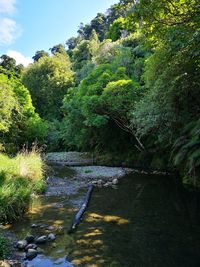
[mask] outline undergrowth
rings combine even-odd
[[[43,179],[44,165],[40,156],[40,153],[34,149],[30,152],[25,151],[20,153],[15,157],[11,158],[4,154],[0,153],[0,222],[6,223],[16,220],[22,216],[28,207],[32,192],[36,192],[39,193],[45,190],[45,183]]]

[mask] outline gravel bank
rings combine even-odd
[[[113,179],[119,179],[132,172],[132,169],[127,168],[115,167],[97,166],[86,166],[82,167],[78,166],[80,167],[69,167],[72,169],[76,172],[76,176],[77,178],[80,177],[81,179],[88,180],[88,179],[90,180],[101,179],[109,181]]]

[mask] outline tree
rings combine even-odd
[[[60,44],[59,44],[57,45],[56,45],[49,49],[54,56],[56,53],[64,54],[65,56],[66,52],[64,45]]]
[[[68,89],[73,83],[73,78],[74,74],[71,69],[71,64],[68,56],[65,54],[56,53],[53,57],[43,57],[38,61],[28,67],[25,72],[23,78],[23,82],[30,91],[33,101],[34,106],[36,107],[36,111],[44,118],[48,119],[61,118],[61,112],[60,108],[62,103],[62,100]]]
[[[14,93],[11,86],[10,85],[8,79],[5,75],[1,74],[0,75],[0,130],[1,132],[5,132],[8,131],[11,124],[12,123],[11,118],[13,110],[17,108],[18,104],[15,99],[14,97]]]
[[[2,73],[10,77],[14,76],[19,77],[21,77],[22,72],[24,68],[23,65],[19,64],[20,65],[16,65],[16,61],[15,59],[10,57],[6,55],[2,55],[0,58],[0,73]]]
[[[91,56],[90,45],[90,41],[88,40],[82,40],[75,48],[72,52],[72,57],[73,65],[75,70],[81,69],[85,64],[87,64],[90,59],[91,61],[92,54]]]
[[[36,51],[35,55],[31,58],[35,61],[33,62],[37,62],[40,58],[44,57],[48,57],[49,55],[46,51],[42,50],[38,50],[40,51]]]
[[[110,25],[109,30],[107,33],[107,38],[113,39],[111,40],[114,41],[115,41],[121,38],[123,34],[123,31],[127,30],[126,29],[126,23],[124,18],[122,17],[121,17],[117,19]],[[127,33],[128,35],[128,32]]]

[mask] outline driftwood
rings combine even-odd
[[[83,215],[87,208],[91,197],[94,186],[92,184],[89,188],[85,197],[85,199],[83,203],[73,219],[71,226],[68,232],[68,234],[70,234],[74,232],[81,220]]]

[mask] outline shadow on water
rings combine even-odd
[[[76,266],[87,267],[167,267],[171,266],[190,267],[200,266],[199,243],[199,234],[197,229],[192,228],[184,212],[184,207],[170,178],[166,177],[133,174],[120,181],[117,189],[107,188],[96,188],[93,193],[90,205],[85,215],[83,220],[74,234],[68,236],[67,232],[77,208],[77,203],[80,204],[83,199],[87,189],[82,189],[76,194],[69,197],[40,197],[34,201],[27,217],[22,221],[13,225],[10,229],[16,235],[18,239],[22,239],[28,234],[32,234],[35,236],[46,234],[46,226],[52,226],[56,229],[61,229],[56,232],[58,235],[55,241],[42,246],[42,253],[30,262],[31,266],[37,267],[70,266],[69,260]],[[44,227],[33,229],[30,227],[34,223],[40,223]]]
[[[75,246],[71,258],[76,266],[99,266],[126,267],[159,266],[157,267],[170,266],[200,266],[199,241],[197,233],[194,233],[185,216],[184,208],[177,195],[172,184],[168,177],[161,177],[135,175],[121,181],[118,190],[106,189],[96,189],[90,207],[84,220],[77,232],[75,238]]]

